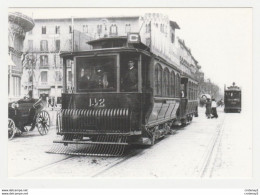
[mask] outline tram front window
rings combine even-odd
[[[77,59],[77,63],[76,67],[77,75],[77,88],[79,92],[90,91],[115,91],[116,89],[116,58],[111,56],[107,57],[93,57],[95,58],[79,57]]]
[[[241,92],[236,91],[232,91],[230,92],[226,92],[225,94],[228,101],[240,101],[241,96]]]
[[[233,91],[231,92],[226,92],[226,96],[230,98],[240,98],[240,92]]]

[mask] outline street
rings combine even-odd
[[[182,178],[250,178],[252,175],[252,128],[250,118],[245,112],[237,113],[224,113],[222,108],[218,108],[219,119],[207,119],[205,116],[205,108],[199,108],[199,117],[195,118],[189,125],[179,128],[175,134],[167,136],[160,140],[153,147],[135,147],[126,151],[125,155],[118,157],[105,157],[75,156],[46,153],[50,148],[56,136],[55,123],[55,112],[50,111],[53,125],[48,135],[42,136],[38,133],[37,129],[17,137],[8,142],[8,173],[9,177],[39,178],[54,177],[62,177],[66,178],[77,177],[121,177]]]

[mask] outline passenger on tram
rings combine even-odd
[[[88,89],[90,87],[91,81],[91,75],[89,70],[87,69],[82,68],[80,73],[79,82],[79,88],[82,89]]]
[[[98,67],[95,75],[95,83],[97,88],[102,88],[106,89],[107,88],[109,83],[108,82],[107,73],[105,72],[104,71],[101,67]]]

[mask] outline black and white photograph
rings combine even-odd
[[[7,178],[20,180],[33,179],[147,179],[171,179],[178,180],[187,179],[204,180],[253,179],[253,120],[253,9],[249,7],[216,7],[206,8],[194,7],[132,8],[22,7],[8,7],[8,84],[8,131],[5,127],[7,155]]]

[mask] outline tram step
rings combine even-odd
[[[50,150],[46,151],[47,153],[64,154],[73,155],[94,156],[119,156],[123,155],[125,148],[128,144],[126,141],[127,140],[127,136],[107,136],[101,135],[97,137],[95,141],[90,141],[89,139],[85,140],[74,139],[64,140],[63,139],[59,140],[55,140],[54,143],[50,149]]]

